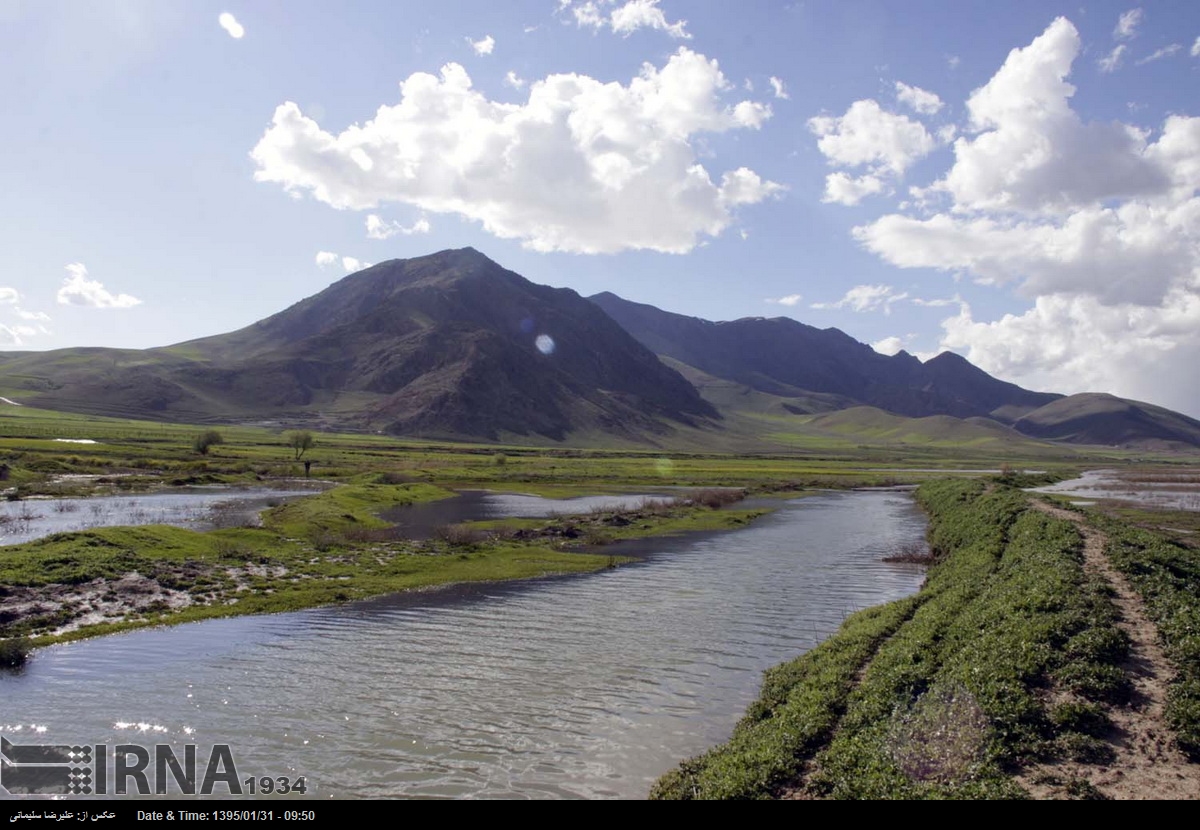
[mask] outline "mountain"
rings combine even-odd
[[[746,451],[808,446],[853,448],[864,444],[942,447],[988,447],[989,451],[1042,452],[1050,441],[1169,449],[1200,446],[1200,422],[1161,408],[1104,395],[1064,396],[1030,391],[996,379],[951,352],[924,362],[904,352],[886,357],[836,329],[818,329],[787,318],[750,318],[718,323],[663,311],[606,293],[585,299],[572,290],[536,285],[469,248],[385,262],[346,277],[313,296],[241,330],[149,350],[86,348],[0,353],[0,397],[39,407],[91,414],[199,423],[254,423],[378,431],[404,436],[521,442],[570,441],[580,444],[650,444],[692,449]]]
[[[955,354],[946,352],[924,363],[904,351],[887,357],[836,329],[818,329],[787,318],[744,318],[727,322],[714,322],[658,310],[652,306],[631,302],[608,292],[589,297],[648,349],[713,376],[737,382],[758,391],[789,398],[815,393],[836,399],[817,403],[809,412],[863,404],[910,417],[946,415],[962,418],[984,416],[1009,421],[1059,399],[1060,395],[1032,392],[994,378]]]
[[[383,263],[347,277],[287,309],[239,331],[152,350],[73,349],[37,354],[8,353],[0,363],[0,385],[7,395],[36,406],[102,414],[120,414],[178,420],[316,419],[329,425],[366,427],[404,435],[463,437],[539,436],[558,440],[573,432],[601,432],[636,439],[670,432],[672,424],[693,425],[719,416],[684,378],[666,366],[595,306],[571,290],[535,285],[470,248]]]
[[[1155,405],[1119,398],[1108,394],[1084,393],[1063,398],[1027,414],[1015,421],[1012,426],[1023,434],[1042,439],[1075,443],[1148,448],[1174,449],[1183,446],[1200,447],[1200,421]]]

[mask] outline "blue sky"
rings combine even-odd
[[[1196,3],[916,2],[686,2],[662,0],[395,3],[0,0],[0,206],[0,348],[37,350],[82,345],[148,347],[233,330],[313,294],[359,265],[469,245],[536,282],[621,296],[708,319],[786,315],[819,327],[835,326],[887,353],[902,347],[923,357],[951,348],[998,376],[1041,390],[1114,392],[1200,415],[1200,13]]]

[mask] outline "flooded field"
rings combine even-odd
[[[1033,492],[1049,493],[1087,501],[1113,500],[1136,505],[1165,509],[1200,511],[1200,470],[1173,472],[1102,469],[1084,472],[1079,478],[1033,489]]]
[[[256,523],[260,511],[289,499],[301,497],[316,491],[314,487],[232,489],[227,487],[193,487],[182,489],[141,494],[126,494],[80,498],[39,498],[16,501],[0,501],[0,546],[30,541],[56,533],[86,530],[101,527],[163,524],[200,530]]]

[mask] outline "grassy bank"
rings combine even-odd
[[[739,527],[764,510],[714,510],[742,497],[740,492],[700,491],[694,497],[657,500],[632,510],[595,510],[581,516],[471,523],[441,527],[429,540],[412,540],[377,515],[384,509],[452,496],[449,490],[422,483],[388,484],[388,476],[366,476],[360,481],[273,507],[264,513],[262,527],[239,527],[202,532],[167,526],[115,527],[60,534],[0,550],[0,639],[30,637],[39,645],[156,624],[168,624],[231,615],[287,611],[395,592],[466,582],[515,579],[594,571],[630,561],[603,549],[605,545],[624,539]]]
[[[1028,762],[1057,758],[1102,762],[1109,759],[1107,746],[1095,737],[1107,727],[1106,706],[1129,695],[1129,681],[1120,667],[1129,647],[1104,586],[1083,572],[1081,535],[1072,523],[1029,509],[1029,497],[1013,488],[981,481],[941,481],[924,484],[917,495],[930,516],[930,543],[936,556],[923,588],[915,597],[851,616],[837,635],[804,656],[768,672],[760,699],[751,707],[728,743],[682,764],[659,780],[652,794],[656,798],[767,798],[793,793],[812,798],[1019,798],[1027,795],[1013,777]]]

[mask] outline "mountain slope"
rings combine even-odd
[[[1047,440],[1147,448],[1170,448],[1180,445],[1200,447],[1200,421],[1155,405],[1119,398],[1107,394],[1085,393],[1063,398],[1023,416],[1012,425],[1023,434]]]
[[[0,366],[0,386],[38,406],[87,412],[145,414],[166,418],[223,419],[322,417],[341,426],[364,426],[407,435],[494,437],[539,435],[556,441],[579,429],[636,438],[667,432],[671,421],[688,424],[718,416],[689,383],[640,345],[600,310],[571,290],[535,285],[470,248],[411,259],[386,262],[347,277],[290,308],[236,332],[147,351],[81,350],[9,356]]]
[[[589,297],[649,349],[720,378],[736,381],[762,392],[788,397],[812,393],[835,396],[911,417],[945,414],[961,418],[987,416],[1000,407],[1019,415],[1055,401],[1058,395],[1029,391],[991,377],[954,353],[945,353],[925,363],[903,351],[887,357],[836,329],[817,329],[788,318],[747,318],[726,322],[713,322],[666,312],[649,305],[633,303],[608,292]]]

